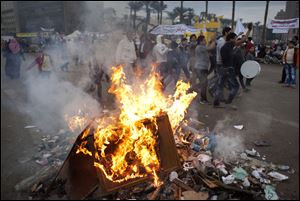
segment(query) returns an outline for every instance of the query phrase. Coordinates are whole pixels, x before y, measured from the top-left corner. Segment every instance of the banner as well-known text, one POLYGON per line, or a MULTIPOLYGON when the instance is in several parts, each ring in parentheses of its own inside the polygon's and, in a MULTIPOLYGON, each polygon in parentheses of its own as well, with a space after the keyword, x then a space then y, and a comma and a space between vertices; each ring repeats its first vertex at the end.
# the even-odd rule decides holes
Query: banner
POLYGON ((156 27, 150 31, 151 34, 160 35, 184 35, 184 33, 188 32, 195 33, 200 32, 200 30, 193 27, 182 24, 178 24, 174 25, 160 25, 156 27))
POLYGON ((267 28, 270 29, 290 29, 299 28, 299 18, 292 18, 294 19, 290 19, 280 20, 274 19, 270 20, 267 24, 267 28))
POLYGON ((287 29, 274 29, 273 28, 272 33, 288 33, 289 30, 287 29))
POLYGON ((32 32, 28 33, 22 32, 23 33, 19 32, 21 33, 16 33, 16 37, 37 37, 38 35, 38 33, 36 32, 32 32))

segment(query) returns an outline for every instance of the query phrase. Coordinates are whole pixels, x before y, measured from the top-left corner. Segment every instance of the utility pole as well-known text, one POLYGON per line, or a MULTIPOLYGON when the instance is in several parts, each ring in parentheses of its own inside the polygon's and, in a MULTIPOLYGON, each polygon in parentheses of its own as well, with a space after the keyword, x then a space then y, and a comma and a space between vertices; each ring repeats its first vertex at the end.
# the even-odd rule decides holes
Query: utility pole
POLYGON ((208 13, 208 1, 205 1, 206 3, 205 9, 206 7, 205 12, 205 18, 207 21, 208 13))
POLYGON ((231 27, 233 30, 234 24, 235 10, 235 1, 232 1, 232 24, 231 22, 232 25, 231 27))
POLYGON ((266 6, 264 19, 264 23, 262 35, 262 43, 265 44, 266 39, 265 35, 267 34, 265 34, 266 30, 266 24, 268 13, 269 5, 269 1, 266 1, 266 6))

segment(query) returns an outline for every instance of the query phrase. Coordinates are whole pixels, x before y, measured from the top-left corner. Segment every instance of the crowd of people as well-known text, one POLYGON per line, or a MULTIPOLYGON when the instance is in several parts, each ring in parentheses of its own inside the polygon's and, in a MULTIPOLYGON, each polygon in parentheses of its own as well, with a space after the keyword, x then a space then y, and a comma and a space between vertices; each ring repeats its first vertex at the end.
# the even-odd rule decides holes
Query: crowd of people
MULTIPOLYGON (((214 107, 223 107, 220 103, 231 104, 241 87, 244 93, 249 91, 253 78, 249 79, 244 78, 241 72, 242 65, 245 61, 252 60, 266 56, 266 50, 263 46, 259 46, 259 52, 257 53, 254 43, 249 35, 252 29, 252 23, 249 23, 247 33, 235 34, 230 27, 223 28, 222 35, 217 39, 212 37, 209 42, 202 33, 198 37, 194 34, 188 38, 182 37, 179 42, 171 39, 165 42, 165 36, 159 35, 155 36, 148 33, 143 33, 139 35, 135 32, 131 30, 127 30, 119 42, 106 38, 103 43, 94 35, 87 37, 80 36, 75 39, 67 39, 63 37, 56 37, 56 43, 51 44, 59 46, 59 55, 63 61, 59 68, 63 71, 68 71, 69 64, 74 61, 75 65, 83 65, 86 61, 92 83, 90 91, 97 89, 98 98, 101 99, 102 95, 102 77, 109 81, 110 74, 107 69, 119 64, 124 64, 124 70, 128 81, 133 81, 134 77, 140 72, 154 64, 165 89, 172 79, 175 83, 179 80, 182 72, 184 73, 184 80, 191 83, 191 90, 196 91, 199 95, 197 101, 202 104, 211 104, 207 95, 207 90, 213 98, 212 103, 214 107), (228 89, 228 98, 224 97, 224 88, 228 89), (113 43, 118 44, 113 47, 113 43), (210 77, 211 73, 215 75, 210 77)), ((288 86, 295 87, 296 81, 296 69, 299 65, 298 38, 294 37, 292 41, 289 41, 286 49, 282 57, 283 69, 281 82, 288 86)), ((6 75, 12 79, 18 79, 20 75, 21 58, 25 59, 22 47, 16 39, 12 39, 3 46, 3 54, 6 59, 5 71, 6 75)), ((28 70, 37 65, 41 76, 49 77, 51 73, 51 69, 54 65, 52 56, 46 50, 45 43, 41 43, 36 57, 30 65, 25 68, 28 70)))

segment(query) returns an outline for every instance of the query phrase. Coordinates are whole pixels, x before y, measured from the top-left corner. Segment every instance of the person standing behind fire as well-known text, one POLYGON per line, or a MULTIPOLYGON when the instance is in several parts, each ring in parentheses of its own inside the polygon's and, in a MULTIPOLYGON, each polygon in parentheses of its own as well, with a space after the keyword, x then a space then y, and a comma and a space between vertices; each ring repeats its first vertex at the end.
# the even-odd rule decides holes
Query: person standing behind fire
POLYGON ((119 64, 123 64, 124 66, 124 72, 127 78, 128 79, 132 79, 134 75, 133 70, 137 57, 135 48, 135 44, 134 44, 132 32, 128 31, 127 31, 125 36, 124 37, 119 43, 117 47, 116 54, 116 63, 119 64))
POLYGON ((166 78, 168 72, 166 64, 167 62, 167 54, 169 50, 169 49, 163 42, 163 37, 162 35, 158 35, 156 38, 156 44, 153 49, 152 53, 153 57, 153 59, 156 63, 157 65, 157 69, 161 77, 162 83, 163 83, 165 78, 166 78))
POLYGON ((47 77, 49 78, 53 69, 53 61, 50 55, 46 53, 43 49, 41 49, 38 55, 35 59, 26 69, 27 71, 36 65, 38 65, 39 75, 42 77, 47 77))
POLYGON ((192 73, 191 83, 195 85, 196 84, 197 76, 195 72, 194 73, 195 59, 196 59, 195 56, 195 51, 197 44, 197 36, 194 34, 193 33, 190 37, 189 48, 188 47, 189 57, 189 69, 192 73))
POLYGON ((188 45, 187 41, 188 42, 186 38, 182 38, 181 43, 180 43, 178 48, 179 54, 180 67, 181 67, 185 74, 187 80, 190 80, 190 73, 188 69, 189 54, 188 53, 188 45))
POLYGON ((207 82, 208 71, 210 66, 210 62, 209 51, 210 51, 215 48, 215 42, 210 42, 208 46, 206 46, 207 44, 205 37, 201 34, 198 39, 198 44, 195 50, 195 61, 194 72, 199 80, 199 84, 194 84, 193 88, 195 88, 200 96, 200 102, 201 104, 205 104, 209 103, 207 99, 206 91, 207 91, 207 82))

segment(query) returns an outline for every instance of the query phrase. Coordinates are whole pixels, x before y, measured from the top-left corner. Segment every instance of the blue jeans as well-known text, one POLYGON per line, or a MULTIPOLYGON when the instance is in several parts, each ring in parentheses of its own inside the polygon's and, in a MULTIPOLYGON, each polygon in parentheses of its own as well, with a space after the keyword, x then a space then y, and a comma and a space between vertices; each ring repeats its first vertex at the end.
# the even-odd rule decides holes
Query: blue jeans
POLYGON ((289 85, 295 85, 296 83, 296 69, 294 65, 292 64, 285 64, 285 68, 286 76, 285 83, 289 85))
POLYGON ((226 103, 231 103, 237 93, 239 89, 239 84, 236 78, 236 75, 234 69, 230 67, 231 68, 219 68, 218 71, 219 78, 218 80, 216 94, 214 101, 214 105, 218 105, 220 104, 220 100, 222 97, 224 86, 226 81, 228 84, 229 90, 230 90, 228 98, 226 101, 226 103))

